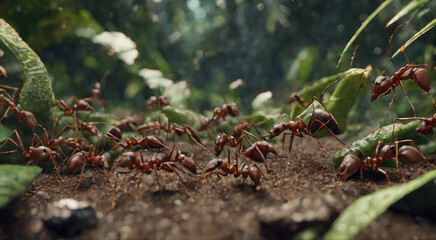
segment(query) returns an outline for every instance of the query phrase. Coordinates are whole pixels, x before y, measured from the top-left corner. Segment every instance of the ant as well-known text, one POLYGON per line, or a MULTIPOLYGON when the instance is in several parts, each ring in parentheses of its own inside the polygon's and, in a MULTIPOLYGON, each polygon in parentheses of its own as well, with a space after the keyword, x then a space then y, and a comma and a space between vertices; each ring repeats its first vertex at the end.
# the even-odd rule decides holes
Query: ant
POLYGON ((393 127, 392 136, 394 135, 395 127, 395 122, 398 120, 421 120, 423 121, 416 130, 416 132, 426 135, 429 134, 433 134, 433 128, 436 124, 436 113, 434 113, 431 117, 427 118, 421 117, 415 117, 399 118, 395 118, 394 120, 393 127))
POLYGON ((165 106, 169 105, 169 103, 166 97, 164 96, 155 97, 157 96, 151 96, 146 102, 146 106, 148 107, 157 106, 160 110, 160 106, 165 106))
MULTIPOLYGON (((243 131, 247 131, 254 127, 256 131, 257 131, 259 135, 260 133, 257 128, 255 123, 252 121, 248 122, 245 120, 243 120, 234 127, 232 129, 233 134, 231 134, 235 137, 239 137, 241 136, 243 131)), ((263 124, 263 122, 262 122, 257 125, 259 125, 263 124)))
POLYGON ((104 81, 104 80, 112 71, 113 70, 110 70, 106 71, 100 81, 95 75, 94 78, 95 82, 94 87, 91 91, 92 96, 90 97, 85 98, 81 99, 91 104, 93 104, 96 100, 100 101, 101 105, 102 105, 101 109, 104 110, 105 101, 104 100, 101 95, 102 84, 99 82, 104 81))
MULTIPOLYGON (((272 145, 260 142, 253 143, 248 139, 246 135, 240 136, 238 140, 233 136, 228 136, 223 132, 217 136, 215 143, 215 157, 219 157, 225 145, 232 147, 238 147, 238 154, 243 154, 248 158, 253 160, 257 162, 263 162, 269 172, 266 162, 265 158, 267 154, 271 152, 271 153, 278 154, 272 145), (249 142, 250 146, 245 152, 242 152, 242 142, 244 138, 249 142)), ((253 137, 257 139, 257 137, 247 131, 243 130, 244 133, 253 137)))
POLYGON ((57 106, 60 110, 64 112, 64 115, 71 115, 75 112, 77 117, 77 111, 88 111, 95 112, 95 111, 88 102, 83 99, 80 99, 76 101, 76 103, 71 107, 70 107, 66 104, 64 100, 54 100, 53 106, 57 106))
MULTIPOLYGON (((159 179, 158 172, 159 170, 163 170, 169 172, 174 172, 183 186, 188 195, 191 196, 184 182, 179 174, 176 170, 177 169, 186 174, 188 174, 183 169, 176 164, 177 161, 182 160, 179 152, 176 153, 176 160, 171 160, 176 144, 173 147, 169 154, 161 157, 151 156, 145 162, 141 151, 139 152, 139 156, 135 153, 130 151, 122 153, 114 162, 112 169, 112 173, 116 168, 122 168, 122 170, 117 172, 117 177, 114 186, 115 190, 117 185, 118 179, 118 174, 130 174, 134 169, 138 170, 131 179, 137 176, 135 175, 141 174, 140 179, 138 182, 138 188, 142 181, 142 174, 150 174, 154 171, 161 196, 162 198, 162 190, 159 179)), ((111 209, 115 208, 115 204, 116 196, 115 198, 115 191, 111 209)))
POLYGON ((37 123, 37 121, 35 117, 31 112, 23 110, 19 110, 15 104, 9 99, 2 94, 0 94, 0 106, 5 107, 9 108, 8 109, 4 115, 0 120, 0 123, 6 115, 8 110, 11 109, 17 117, 19 123, 20 123, 27 128, 32 129, 34 128, 37 123))
POLYGON ((288 160, 286 170, 288 168, 290 161, 290 155, 292 148, 293 141, 295 136, 302 138, 305 134, 313 138, 315 138, 323 150, 328 153, 326 149, 322 146, 318 139, 313 133, 315 133, 323 127, 327 129, 338 141, 345 145, 341 140, 337 138, 333 132, 326 124, 332 121, 334 122, 334 126, 337 126, 337 122, 335 118, 331 114, 326 111, 324 106, 321 101, 317 97, 313 97, 312 101, 306 106, 313 105, 314 100, 318 101, 324 108, 324 110, 321 115, 320 112, 315 115, 315 107, 313 106, 312 116, 309 123, 309 127, 303 122, 300 116, 297 116, 297 121, 291 120, 290 116, 286 114, 282 114, 281 118, 286 117, 291 121, 287 122, 281 122, 273 126, 269 134, 261 137, 262 140, 267 138, 272 139, 280 134, 286 130, 290 130, 292 132, 287 132, 283 134, 282 143, 284 145, 286 135, 291 135, 290 141, 289 148, 288 160), (328 114, 328 119, 327 123, 324 123, 325 112, 329 113, 328 114), (321 125, 321 127, 318 126, 321 125))
POLYGON ((213 112, 213 117, 212 115, 211 121, 214 121, 220 118, 221 117, 225 122, 225 117, 228 115, 234 116, 238 116, 239 115, 239 111, 235 103, 231 103, 233 104, 223 104, 221 108, 215 108, 213 112))
POLYGON ((138 146, 136 145, 153 149, 165 148, 165 149, 169 150, 169 147, 166 146, 161 139, 160 139, 156 136, 149 136, 138 139, 134 137, 128 138, 124 141, 112 134, 112 133, 109 132, 105 135, 116 145, 110 150, 112 150, 120 146, 125 149, 129 149, 133 146, 138 146))
POLYGON ((390 185, 390 179, 386 172, 378 167, 380 165, 393 157, 396 162, 396 166, 398 170, 399 170, 403 180, 405 181, 405 178, 399 167, 399 162, 398 157, 401 157, 406 163, 413 164, 425 161, 429 162, 428 161, 416 145, 413 140, 403 140, 399 141, 396 141, 392 144, 385 144, 381 141, 379 141, 376 147, 375 153, 373 157, 367 157, 362 161, 354 154, 347 154, 344 158, 338 170, 340 173, 340 180, 344 181, 356 172, 360 167, 361 181, 363 183, 363 176, 362 169, 366 169, 371 166, 374 171, 382 172, 385 175, 388 182, 390 185), (398 149, 398 144, 406 142, 411 142, 415 146, 405 145, 398 149), (383 143, 383 146, 380 150, 380 147, 383 143))
POLYGON ((73 153, 71 154, 69 159, 67 163, 67 170, 71 173, 75 173, 82 167, 79 183, 75 186, 74 191, 79 187, 81 183, 84 170, 86 163, 92 164, 96 164, 102 166, 107 170, 109 170, 109 163, 110 159, 109 155, 105 154, 99 154, 98 152, 100 140, 104 137, 102 136, 97 143, 95 148, 91 145, 88 152, 83 151, 79 148, 75 149, 73 153))
MULTIPOLYGON (((387 95, 392 91, 393 93, 393 97, 389 105, 388 110, 382 119, 379 124, 372 132, 376 131, 381 125, 388 113, 391 109, 394 100, 396 96, 395 88, 400 85, 403 91, 408 102, 412 108, 415 118, 416 116, 415 109, 413 105, 408 97, 407 93, 401 81, 410 79, 416 82, 417 85, 426 92, 430 96, 434 107, 436 108, 436 104, 430 92, 431 88, 431 80, 429 75, 427 71, 420 66, 424 66, 436 69, 436 66, 424 65, 416 65, 406 64, 406 66, 402 67, 398 70, 390 77, 385 76, 385 69, 380 77, 379 75, 375 80, 372 85, 372 91, 370 101, 374 101, 380 97, 380 96, 387 95)), ((403 25, 398 25, 390 37, 388 44, 390 58, 395 67, 392 57, 391 46, 391 41, 394 35, 398 28, 403 25)))
MULTIPOLYGON (((10 137, 5 140, 0 146, 0 150, 8 141, 15 145, 24 157, 29 160, 26 166, 30 164, 34 160, 38 162, 47 162, 51 161, 53 164, 57 172, 60 179, 61 179, 59 171, 55 162, 55 156, 62 157, 56 151, 51 149, 47 146, 42 143, 38 137, 34 133, 32 140, 31 146, 26 150, 20 137, 17 131, 18 130, 14 130, 12 134, 15 134, 18 140, 18 143, 10 137), (35 147, 35 140, 38 140, 41 146, 35 147)), ((14 152, 17 150, 12 150, 14 151, 0 152, 0 154, 5 154, 14 152)))
POLYGON ((249 166, 245 163, 239 166, 238 154, 235 155, 236 162, 233 166, 231 163, 231 153, 229 148, 228 150, 228 161, 226 162, 222 160, 217 158, 211 160, 203 171, 203 174, 207 174, 202 182, 203 183, 207 182, 207 178, 214 174, 218 176, 227 176, 228 174, 233 175, 236 179, 241 175, 244 179, 248 177, 253 181, 256 186, 259 185, 262 176, 265 180, 269 180, 265 176, 260 168, 254 163, 249 166))

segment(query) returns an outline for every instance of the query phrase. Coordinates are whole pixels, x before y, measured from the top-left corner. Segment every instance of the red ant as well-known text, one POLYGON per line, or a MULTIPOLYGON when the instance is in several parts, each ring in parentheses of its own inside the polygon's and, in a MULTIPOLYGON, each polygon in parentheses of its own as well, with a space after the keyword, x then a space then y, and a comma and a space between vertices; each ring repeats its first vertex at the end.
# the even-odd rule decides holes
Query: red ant
POLYGON ((97 100, 99 100, 102 106, 102 110, 104 110, 105 101, 104 100, 101 95, 102 84, 99 82, 102 81, 110 74, 112 70, 107 70, 109 71, 106 71, 100 81, 97 77, 94 78, 95 82, 94 87, 91 91, 92 96, 87 98, 81 99, 91 104, 92 104, 97 100))
MULTIPOLYGON (((408 101, 411 106, 415 116, 416 116, 415 109, 410 101, 404 88, 401 81, 402 80, 412 79, 424 90, 431 96, 430 93, 431 86, 430 85, 431 80, 428 73, 425 69, 412 65, 407 65, 401 68, 390 77, 385 76, 385 71, 383 71, 382 76, 377 77, 372 86, 371 101, 375 100, 380 96, 384 95, 388 95, 392 90, 393 94, 393 97, 390 103, 388 110, 382 119, 377 127, 373 131, 373 132, 377 130, 380 126, 385 118, 386 118, 387 114, 391 109, 394 100, 396 96, 395 87, 400 85, 408 101)), ((434 105, 436 108, 436 105, 432 99, 434 105)))
MULTIPOLYGON (((218 157, 221 153, 225 145, 232 147, 238 147, 238 154, 242 154, 251 159, 257 162, 263 162, 268 171, 269 171, 267 166, 265 157, 270 153, 278 154, 275 149, 270 145, 265 143, 259 142, 253 143, 246 137, 248 136, 242 135, 238 140, 233 136, 228 136, 223 132, 217 136, 215 143, 215 156, 218 157), (242 153, 242 142, 244 138, 249 142, 251 146, 242 153)), ((244 133, 249 135, 257 139, 257 137, 248 132, 243 130, 244 133)))
MULTIPOLYGON (((174 144, 171 152, 167 155, 161 157, 151 156, 145 162, 141 151, 139 156, 135 153, 130 151, 122 153, 114 162, 112 172, 117 168, 121 168, 124 170, 116 172, 118 177, 118 174, 126 174, 131 173, 134 169, 138 170, 131 179, 135 177, 137 174, 141 174, 140 180, 138 182, 138 188, 142 181, 142 174, 150 174, 154 171, 161 196, 162 198, 162 190, 159 179, 158 172, 159 170, 163 170, 169 172, 174 172, 183 186, 188 195, 191 196, 186 186, 178 172, 174 169, 177 169, 186 174, 186 172, 175 163, 180 160, 183 164, 182 158, 183 156, 179 153, 176 154, 176 159, 171 161, 171 158, 175 148, 174 144)), ((114 198, 111 209, 115 208, 115 195, 114 198)), ((118 178, 117 176, 114 189, 116 189, 118 178)), ((188 169, 191 171, 192 166, 188 166, 188 169)))
POLYGON ((432 117, 427 118, 421 117, 415 117, 399 118, 395 118, 394 120, 393 127, 392 136, 394 135, 395 127, 395 122, 398 120, 421 120, 423 121, 420 125, 416 130, 416 132, 426 135, 429 134, 433 134, 433 128, 436 124, 436 113, 431 116, 432 117))
POLYGON ((70 173, 75 173, 82 167, 81 173, 80 177, 79 182, 74 189, 75 191, 79 187, 81 183, 84 170, 86 163, 100 165, 105 167, 105 169, 109 170, 109 165, 110 157, 106 154, 99 154, 98 152, 99 144, 103 136, 102 136, 97 143, 95 148, 91 145, 88 152, 83 151, 78 147, 71 155, 67 163, 67 168, 70 173))
POLYGON ((347 154, 344 158, 338 170, 340 173, 340 180, 344 181, 356 172, 360 167, 361 178, 361 182, 363 182, 363 176, 362 169, 366 169, 371 166, 373 170, 383 173, 386 177, 387 180, 390 184, 390 179, 386 172, 378 167, 380 165, 393 157, 396 162, 396 167, 400 172, 404 181, 405 181, 405 178, 399 167, 399 162, 398 157, 400 157, 410 164, 418 163, 424 161, 428 161, 416 145, 413 140, 403 140, 399 141, 396 141, 392 144, 384 144, 383 142, 379 141, 376 147, 375 153, 373 157, 366 157, 363 162, 359 159, 357 155, 353 154, 347 154), (398 148, 399 143, 409 142, 413 143, 414 147, 409 145, 405 145, 400 148, 398 148), (380 150, 380 147, 382 144, 384 145, 380 150))
POLYGON ((236 162, 233 166, 231 163, 231 153, 229 148, 228 151, 228 161, 226 162, 222 160, 217 158, 211 160, 203 171, 203 174, 207 174, 202 182, 202 184, 206 182, 208 177, 214 174, 217 174, 217 176, 227 176, 228 174, 233 175, 236 179, 241 175, 244 179, 248 177, 253 181, 256 186, 259 185, 261 177, 267 180, 261 169, 254 163, 249 166, 245 163, 239 166, 238 155, 237 153, 235 157, 236 162))
POLYGON ((156 106, 160 109, 160 106, 166 106, 170 104, 165 96, 161 96, 157 97, 156 96, 152 96, 146 101, 146 105, 147 107, 156 106))
MULTIPOLYGON (((257 128, 256 129, 256 124, 252 121, 248 122, 245 120, 243 120, 234 127, 232 129, 233 134, 231 134, 235 137, 239 137, 241 136, 243 131, 247 131, 254 127, 256 131, 260 134, 257 128)), ((261 122, 259 125, 262 124, 261 122)))
POLYGON ((63 111, 65 115, 71 115, 74 113, 78 114, 77 113, 77 111, 90 111, 95 112, 95 111, 88 102, 83 99, 79 99, 73 106, 74 107, 69 107, 65 102, 64 100, 54 100, 53 106, 58 106, 58 108, 62 111, 63 111))
POLYGON ((141 131, 149 132, 147 131, 154 133, 154 131, 156 131, 163 130, 167 132, 168 129, 164 124, 163 125, 159 119, 156 119, 155 122, 148 123, 138 126, 136 130, 138 132, 143 132, 141 131))
MULTIPOLYGON (((62 180, 58 169, 54 159, 57 156, 62 157, 56 151, 51 149, 47 146, 46 147, 34 133, 31 145, 28 150, 25 149, 21 138, 15 129, 12 134, 15 134, 18 140, 19 144, 10 137, 5 140, 0 146, 0 150, 8 141, 14 144, 25 158, 29 160, 26 166, 30 164, 34 160, 38 162, 47 162, 51 161, 53 164, 57 172, 60 179, 62 180), (35 140, 38 140, 41 146, 35 147, 35 140)), ((12 153, 17 150, 12 150, 14 151, 0 152, 0 154, 12 153)))
POLYGON ((224 105, 220 108, 215 108, 213 112, 213 117, 212 115, 211 121, 214 121, 220 118, 220 117, 224 120, 227 115, 236 116, 240 115, 239 114, 239 111, 235 103, 231 103, 233 104, 222 104, 224 105))
MULTIPOLYGON (((35 117, 31 112, 23 110, 19 110, 15 104, 9 99, 2 94, 0 94, 0 106, 10 108, 14 113, 17 117, 19 123, 23 124, 26 128, 33 129, 37 123, 37 121, 35 117)), ((6 116, 8 109, 5 114, 0 120, 1 121, 6 116)))
POLYGON ((169 149, 163 142, 163 141, 156 136, 149 136, 138 139, 134 137, 128 138, 124 141, 118 138, 111 133, 109 131, 107 134, 108 139, 112 141, 116 145, 110 150, 112 150, 120 146, 125 149, 129 149, 133 146, 138 146, 136 145, 153 149, 165 148, 165 149, 169 150, 169 149))
MULTIPOLYGON (((340 142, 345 145, 340 139, 338 139, 332 131, 326 124, 332 121, 334 122, 334 126, 336 126, 337 122, 333 116, 324 109, 325 112, 315 114, 315 106, 312 112, 312 117, 309 123, 309 127, 303 122, 300 116, 297 116, 297 121, 292 121, 289 115, 283 113, 281 117, 285 116, 291 121, 287 122, 281 122, 273 126, 272 130, 270 131, 269 135, 262 136, 261 139, 266 139, 267 136, 271 139, 279 135, 285 130, 289 130, 292 132, 287 132, 283 134, 282 143, 284 145, 285 138, 287 135, 291 135, 289 147, 289 152, 288 156, 287 169, 290 162, 290 155, 292 148, 293 141, 295 136, 302 138, 304 134, 316 139, 319 144, 324 151, 328 153, 326 149, 322 146, 317 137, 313 134, 322 128, 319 125, 323 126, 340 142), (324 123, 324 116, 326 111, 328 114, 328 118, 327 123, 324 123)), ((313 101, 316 100, 324 107, 321 101, 315 97, 314 97, 308 105, 313 104, 313 101)))
MULTIPOLYGON (((398 70, 390 77, 385 76, 385 69, 382 73, 382 75, 377 77, 373 83, 371 97, 370 101, 374 101, 380 97, 380 96, 387 95, 392 91, 393 93, 393 97, 390 103, 388 110, 382 119, 379 124, 372 132, 376 131, 381 125, 388 113, 391 109, 394 100, 396 96, 395 88, 400 85, 403 91, 408 102, 412 108, 415 118, 416 116, 415 109, 408 97, 407 93, 402 84, 402 80, 406 80, 411 79, 415 81, 419 87, 426 91, 431 98, 434 107, 436 108, 436 104, 430 92, 431 88, 431 81, 430 77, 428 73, 425 69, 419 66, 426 66, 431 68, 436 69, 436 66, 422 65, 416 65, 406 64, 406 66, 402 67, 398 70)), ((390 58, 395 67, 395 65, 393 62, 391 48, 391 41, 394 35, 398 28, 403 25, 398 25, 390 37, 388 44, 390 58)))
POLYGON ((0 66, 0 77, 6 78, 7 77, 8 77, 6 70, 3 66, 0 66))

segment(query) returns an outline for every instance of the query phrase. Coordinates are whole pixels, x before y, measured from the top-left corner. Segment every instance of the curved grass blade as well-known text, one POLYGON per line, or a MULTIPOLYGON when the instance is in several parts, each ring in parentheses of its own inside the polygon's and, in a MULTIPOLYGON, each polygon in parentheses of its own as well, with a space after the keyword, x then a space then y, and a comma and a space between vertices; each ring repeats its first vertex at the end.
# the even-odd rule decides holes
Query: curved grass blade
POLYGON ((340 58, 338 62, 337 67, 338 68, 344 55, 348 49, 352 44, 358 36, 371 21, 387 6, 395 0, 386 0, 373 12, 369 15, 367 19, 364 21, 360 27, 352 37, 350 41, 349 41, 341 54, 340 58))
POLYGON ((390 206, 402 198, 406 195, 428 183, 436 178, 436 169, 408 183, 379 190, 373 193, 360 198, 351 204, 348 208, 343 211, 333 224, 330 230, 324 235, 323 239, 355 239, 364 228, 381 214, 390 206))
POLYGON ((26 189, 35 179, 41 172, 42 168, 35 166, 27 166, 27 167, 20 165, 0 165, 0 208, 4 207, 11 201, 25 191, 26 189))
POLYGON ((436 26, 436 18, 432 20, 432 21, 419 31, 413 36, 403 45, 398 49, 392 57, 392 58, 394 57, 401 52, 402 52, 412 43, 424 34, 430 30, 434 27, 436 26))
POLYGON ((402 17, 417 9, 419 9, 421 8, 429 2, 431 1, 429 0, 412 0, 412 1, 400 10, 385 26, 385 28, 387 28, 392 24, 402 17))

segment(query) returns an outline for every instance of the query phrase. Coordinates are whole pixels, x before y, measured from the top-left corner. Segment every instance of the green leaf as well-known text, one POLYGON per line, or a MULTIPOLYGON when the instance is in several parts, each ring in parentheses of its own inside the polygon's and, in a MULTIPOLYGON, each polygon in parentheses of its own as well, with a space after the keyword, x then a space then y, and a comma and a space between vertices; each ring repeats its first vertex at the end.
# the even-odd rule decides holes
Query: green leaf
POLYGON ((341 54, 340 58, 338 62, 337 67, 338 68, 344 55, 348 49, 352 44, 358 36, 364 29, 374 18, 376 16, 387 6, 395 0, 386 0, 373 12, 369 15, 367 19, 364 21, 360 27, 352 37, 350 41, 349 41, 341 54))
POLYGON ((325 105, 327 110, 334 116, 343 132, 346 131, 347 125, 347 121, 348 115, 355 103, 360 99, 365 90, 368 84, 364 84, 366 81, 370 72, 372 71, 372 67, 370 66, 365 69, 350 69, 349 71, 350 73, 341 80, 333 93, 328 100, 325 101, 325 105), (363 84, 361 89, 359 90, 360 84, 363 84))
MULTIPOLYGON (((305 87, 301 90, 294 94, 298 94, 301 98, 303 100, 304 104, 307 104, 312 100, 313 96, 321 97, 320 96, 323 91, 324 91, 325 87, 333 82, 346 73, 344 72, 330 76, 324 77, 305 87)), ((297 103, 293 103, 291 106, 291 111, 290 115, 291 119, 293 119, 300 114, 306 109, 301 106, 301 105, 297 103)), ((282 112, 286 112, 288 110, 283 108, 282 112)))
POLYGON ((385 28, 387 28, 392 24, 402 17, 417 9, 419 9, 421 8, 429 2, 431 1, 429 0, 412 0, 412 1, 400 10, 385 26, 385 28))
POLYGON ((436 26, 436 18, 435 18, 428 24, 423 28, 415 34, 403 45, 398 49, 392 57, 392 58, 394 57, 401 52, 402 52, 412 43, 427 32, 431 29, 436 26))
MULTIPOLYGON (((352 108, 362 95, 366 88, 367 84, 363 84, 361 89, 359 90, 360 85, 366 82, 368 76, 373 67, 370 66, 366 69, 351 69, 340 76, 344 76, 340 81, 332 94, 328 99, 323 102, 326 108, 326 110, 332 114, 338 122, 339 126, 343 132, 346 131, 347 125, 347 119, 348 115, 352 108)), ((308 122, 311 116, 312 115, 308 114, 303 117, 303 121, 308 122)), ((327 135, 330 134, 326 131, 323 132, 321 131, 315 135, 318 136, 327 135)), ((302 114, 307 113, 311 113, 313 109, 312 107, 308 107, 302 114)), ((315 108, 321 108, 320 107, 315 101, 315 108)))
MULTIPOLYGON (((410 139, 414 140, 416 144, 421 144, 426 142, 427 140, 424 135, 416 132, 416 128, 420 125, 421 121, 416 120, 406 124, 396 123, 394 136, 392 136, 393 125, 386 126, 362 139, 356 141, 350 146, 336 153, 333 158, 334 163, 336 168, 339 167, 345 155, 350 154, 355 154, 361 151, 365 156, 373 156, 377 145, 379 140, 386 144, 394 142, 396 138, 400 139, 410 139)), ((394 159, 381 166, 395 167, 394 159)))
POLYGON ((9 165, 0 165, 0 208, 4 207, 15 198, 25 191, 28 186, 32 183, 41 172, 42 168, 35 166, 10 165, 9 165))
POLYGON ((8 138, 12 132, 13 131, 5 126, 6 125, 0 124, 0 142, 2 142, 8 138))
POLYGON ((434 200, 436 197, 436 180, 432 180, 434 181, 430 181, 423 186, 416 190, 410 193, 390 207, 394 209, 413 214, 417 214, 426 216, 431 217, 436 216, 436 206, 434 200))
POLYGON ((167 116, 169 121, 173 123, 182 124, 187 124, 194 127, 195 126, 199 126, 203 122, 203 118, 201 115, 190 110, 185 110, 177 109, 171 106, 166 106, 161 109, 163 113, 167 116))
POLYGON ((408 183, 379 190, 373 193, 360 198, 351 204, 348 208, 343 211, 333 224, 330 230, 324 235, 323 239, 355 239, 361 231, 370 223, 386 210, 390 206, 406 195, 415 190, 420 188, 424 185, 436 178, 436 169, 408 183))
POLYGON ((54 98, 54 94, 51 87, 51 83, 46 69, 38 55, 23 41, 19 35, 10 25, 0 18, 0 40, 13 52, 20 62, 23 69, 25 81, 20 96, 20 101, 21 109, 29 111, 33 113, 38 121, 40 123, 50 127, 53 120, 52 107, 54 98))

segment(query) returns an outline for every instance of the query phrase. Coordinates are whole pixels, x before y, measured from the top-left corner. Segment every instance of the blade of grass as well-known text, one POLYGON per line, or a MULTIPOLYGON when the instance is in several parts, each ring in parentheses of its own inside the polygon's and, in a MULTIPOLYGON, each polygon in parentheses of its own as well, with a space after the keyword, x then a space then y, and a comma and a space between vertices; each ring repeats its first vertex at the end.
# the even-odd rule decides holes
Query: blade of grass
POLYGON ((392 58, 396 56, 399 53, 404 51, 409 45, 431 29, 436 26, 436 18, 432 20, 432 21, 419 31, 413 36, 403 45, 398 49, 392 57, 392 58))
POLYGON ((341 54, 340 58, 338 62, 337 67, 338 68, 344 55, 348 49, 352 44, 358 36, 371 21, 387 6, 395 0, 386 0, 373 12, 369 15, 367 19, 364 21, 360 27, 353 36, 350 41, 349 41, 341 54))
POLYGON ((412 1, 400 10, 385 26, 385 28, 387 28, 392 24, 402 17, 417 9, 421 8, 429 2, 431 1, 429 0, 412 0, 412 1))

